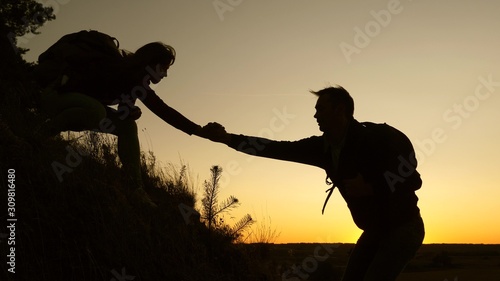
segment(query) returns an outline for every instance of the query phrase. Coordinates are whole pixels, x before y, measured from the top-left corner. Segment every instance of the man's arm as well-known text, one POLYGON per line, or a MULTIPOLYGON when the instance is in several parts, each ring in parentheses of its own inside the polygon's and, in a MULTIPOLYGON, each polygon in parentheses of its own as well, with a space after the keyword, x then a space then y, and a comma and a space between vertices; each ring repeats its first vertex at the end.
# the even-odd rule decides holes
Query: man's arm
POLYGON ((231 134, 226 132, 223 126, 217 123, 210 123, 203 127, 201 136, 216 142, 221 142, 236 150, 250 155, 300 163, 321 167, 324 168, 324 162, 323 151, 324 147, 323 138, 318 136, 314 136, 296 141, 276 141, 260 137, 248 136, 239 134, 231 134))

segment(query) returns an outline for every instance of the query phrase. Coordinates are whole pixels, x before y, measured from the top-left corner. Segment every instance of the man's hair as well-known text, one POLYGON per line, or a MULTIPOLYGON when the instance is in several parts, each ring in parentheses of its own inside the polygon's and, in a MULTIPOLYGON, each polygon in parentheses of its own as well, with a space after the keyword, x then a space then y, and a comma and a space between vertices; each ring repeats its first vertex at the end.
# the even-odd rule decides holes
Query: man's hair
POLYGON ((353 99, 350 95, 347 90, 340 86, 334 87, 327 87, 321 90, 317 91, 309 91, 318 97, 318 98, 325 95, 329 97, 329 102, 335 107, 340 104, 345 105, 346 113, 347 117, 353 117, 354 109, 354 103, 353 99))
POLYGON ((161 42, 153 42, 145 45, 139 48, 134 54, 136 58, 148 64, 159 64, 157 63, 165 64, 170 66, 175 62, 176 54, 175 50, 172 46, 165 44, 161 42))

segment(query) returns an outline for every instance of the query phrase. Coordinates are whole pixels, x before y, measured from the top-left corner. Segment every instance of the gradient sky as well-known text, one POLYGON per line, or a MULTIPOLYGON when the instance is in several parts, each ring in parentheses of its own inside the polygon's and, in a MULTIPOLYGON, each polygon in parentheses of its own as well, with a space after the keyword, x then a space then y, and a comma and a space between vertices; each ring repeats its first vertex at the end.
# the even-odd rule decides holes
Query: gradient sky
MULTIPOLYGON (((201 126, 212 120, 223 124, 229 132, 268 137, 279 140, 294 140, 321 134, 313 117, 316 98, 307 92, 338 84, 346 88, 355 100, 355 118, 360 121, 386 122, 405 132, 412 141, 417 151, 423 186, 417 193, 426 228, 425 243, 500 243, 500 150, 497 143, 500 138, 500 36, 500 1, 477 1, 386 0, 354 1, 227 0, 207 1, 181 0, 155 1, 104 1, 52 0, 43 2, 54 6, 57 19, 40 28, 41 35, 20 37, 18 46, 31 48, 25 58, 34 62, 39 54, 64 34, 86 29, 100 30, 118 38, 122 48, 132 51, 150 41, 162 41, 175 47, 178 55, 168 77, 155 88, 164 101, 201 126)), ((275 242, 355 242, 361 232, 354 224, 345 203, 335 190, 323 216, 321 212, 326 190, 324 170, 311 166, 248 156, 213 142, 185 134, 162 122, 138 102, 144 116, 138 121, 142 150, 151 150, 163 164, 188 164, 201 196, 202 182, 209 177, 211 165, 220 165, 225 171, 222 184, 221 199, 234 194, 242 204, 232 215, 238 219, 248 212, 259 221, 271 221, 270 227, 282 233, 275 242)))

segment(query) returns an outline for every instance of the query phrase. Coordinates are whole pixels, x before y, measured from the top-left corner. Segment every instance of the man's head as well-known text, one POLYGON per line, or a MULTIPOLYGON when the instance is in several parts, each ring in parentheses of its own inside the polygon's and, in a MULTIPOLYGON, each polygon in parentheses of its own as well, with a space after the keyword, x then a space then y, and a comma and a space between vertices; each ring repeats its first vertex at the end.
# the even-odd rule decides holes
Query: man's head
POLYGON ((135 61, 139 62, 140 67, 151 68, 156 74, 150 82, 157 83, 163 78, 167 76, 167 71, 171 65, 175 62, 176 54, 175 50, 172 46, 165 44, 161 42, 153 42, 143 46, 137 50, 134 54, 135 61), (161 77, 158 79, 154 78, 156 77, 161 77))
POLYGON ((310 91, 318 97, 318 100, 315 107, 316 111, 314 118, 316 118, 319 127, 321 131, 336 138, 343 138, 349 123, 353 118, 354 106, 354 101, 347 91, 339 86, 337 87, 328 87, 318 91, 310 91))

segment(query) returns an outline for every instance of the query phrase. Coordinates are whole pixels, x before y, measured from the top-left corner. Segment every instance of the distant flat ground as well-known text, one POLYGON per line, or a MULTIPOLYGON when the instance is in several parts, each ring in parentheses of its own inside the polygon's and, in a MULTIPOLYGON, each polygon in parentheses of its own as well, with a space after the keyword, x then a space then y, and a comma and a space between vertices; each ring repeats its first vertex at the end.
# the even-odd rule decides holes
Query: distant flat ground
MULTIPOLYGON (((397 280, 400 281, 500 281, 500 245, 470 244, 426 244, 421 247, 414 259, 409 263, 407 267, 397 280)), ((292 264, 308 266, 318 271, 315 266, 313 260, 315 256, 324 256, 328 253, 328 258, 323 262, 334 271, 337 277, 343 271, 347 263, 349 254, 355 244, 328 244, 300 243, 298 244, 275 244, 271 247, 269 255, 277 264, 284 265, 280 268, 286 268, 292 264)), ((315 272, 310 271, 311 278, 315 272)))
POLYGON ((442 281, 446 280, 451 281, 500 281, 500 245, 454 244, 431 244, 422 246, 417 255, 410 263, 407 269, 401 275, 398 281, 412 281, 431 280, 442 281), (450 258, 450 264, 441 268, 436 266, 436 255, 447 256, 450 258), (426 270, 421 272, 416 270, 426 270))
POLYGON ((463 269, 461 270, 452 270, 436 271, 412 273, 402 273, 397 280, 400 281, 445 281, 443 280, 452 281, 500 281, 500 269, 485 269, 481 270, 467 269, 463 269))

